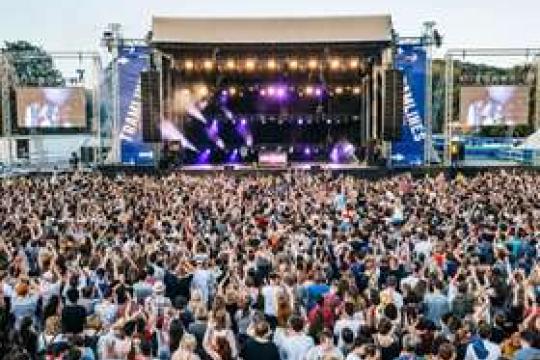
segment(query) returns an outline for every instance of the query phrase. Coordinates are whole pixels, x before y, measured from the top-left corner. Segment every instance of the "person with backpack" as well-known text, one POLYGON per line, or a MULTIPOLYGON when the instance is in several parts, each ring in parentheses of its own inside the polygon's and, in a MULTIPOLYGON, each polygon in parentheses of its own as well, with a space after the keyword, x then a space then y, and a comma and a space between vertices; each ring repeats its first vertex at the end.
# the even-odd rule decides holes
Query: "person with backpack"
POLYGON ((489 340, 491 336, 491 331, 490 327, 486 324, 481 324, 476 335, 472 337, 466 351, 465 360, 498 360, 501 355, 501 351, 500 346, 494 343, 489 340))

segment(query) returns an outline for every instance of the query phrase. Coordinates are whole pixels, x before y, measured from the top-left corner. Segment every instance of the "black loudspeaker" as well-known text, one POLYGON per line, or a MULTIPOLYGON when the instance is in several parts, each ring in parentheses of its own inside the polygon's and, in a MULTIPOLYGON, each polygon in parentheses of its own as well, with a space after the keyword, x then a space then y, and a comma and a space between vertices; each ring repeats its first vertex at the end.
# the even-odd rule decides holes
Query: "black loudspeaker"
POLYGON ((94 162, 94 148, 92 147, 81 147, 80 156, 81 154, 80 159, 82 163, 87 164, 94 162))
POLYGON ((385 89, 384 112, 383 135, 383 139, 386 141, 399 140, 401 137, 401 127, 404 115, 403 107, 404 91, 404 82, 403 73, 398 70, 387 70, 385 73, 385 89))
POLYGON ((142 105, 141 110, 143 140, 146 142, 161 142, 160 95, 160 90, 159 73, 156 71, 147 71, 141 73, 141 101, 142 105))
POLYGON ((29 145, 29 140, 27 139, 17 139, 16 142, 16 154, 18 159, 20 159, 29 160, 30 156, 29 145))

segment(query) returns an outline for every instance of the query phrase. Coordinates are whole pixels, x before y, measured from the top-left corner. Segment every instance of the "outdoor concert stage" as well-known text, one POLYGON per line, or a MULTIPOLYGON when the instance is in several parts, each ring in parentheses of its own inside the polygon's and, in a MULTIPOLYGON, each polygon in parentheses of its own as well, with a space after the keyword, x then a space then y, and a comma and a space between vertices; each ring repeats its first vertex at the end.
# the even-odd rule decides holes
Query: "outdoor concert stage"
MULTIPOLYGON (((141 153, 148 159, 165 162, 167 166, 197 169, 212 165, 218 168, 238 163, 253 164, 264 152, 282 152, 290 163, 321 163, 346 164, 356 159, 365 160, 385 142, 399 135, 403 117, 399 104, 403 101, 403 87, 393 69, 394 41, 391 16, 362 16, 295 18, 221 18, 215 19, 154 17, 151 41, 151 67, 141 74, 142 128, 144 143, 155 145, 142 152, 126 134, 121 134, 126 146, 122 151, 122 162, 139 164, 138 158, 141 153), (153 151, 155 156, 146 156, 153 151)), ((349 165, 327 165, 345 168, 349 165)), ((251 168, 245 164, 242 169, 251 168)))

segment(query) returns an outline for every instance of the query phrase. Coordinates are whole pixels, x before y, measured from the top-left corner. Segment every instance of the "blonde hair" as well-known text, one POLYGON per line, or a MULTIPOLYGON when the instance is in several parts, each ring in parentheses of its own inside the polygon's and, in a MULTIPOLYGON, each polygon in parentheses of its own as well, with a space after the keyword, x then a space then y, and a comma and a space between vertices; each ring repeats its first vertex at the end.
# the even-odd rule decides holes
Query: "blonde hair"
POLYGON ((45 330, 44 332, 48 335, 56 335, 60 333, 60 318, 57 316, 51 316, 50 318, 49 316, 45 322, 45 330))
POLYGON ((195 350, 197 345, 197 341, 194 335, 187 333, 185 333, 181 340, 180 344, 180 348, 186 351, 190 351, 191 352, 195 350))

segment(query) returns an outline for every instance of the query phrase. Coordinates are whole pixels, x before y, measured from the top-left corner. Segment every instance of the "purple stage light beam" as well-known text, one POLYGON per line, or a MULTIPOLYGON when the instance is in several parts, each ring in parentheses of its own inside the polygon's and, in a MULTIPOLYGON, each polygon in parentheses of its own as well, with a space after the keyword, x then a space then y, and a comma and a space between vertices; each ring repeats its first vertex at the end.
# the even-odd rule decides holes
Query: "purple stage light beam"
POLYGON ((207 164, 209 161, 211 157, 211 151, 210 149, 206 149, 202 152, 200 152, 196 160, 197 164, 207 164))

